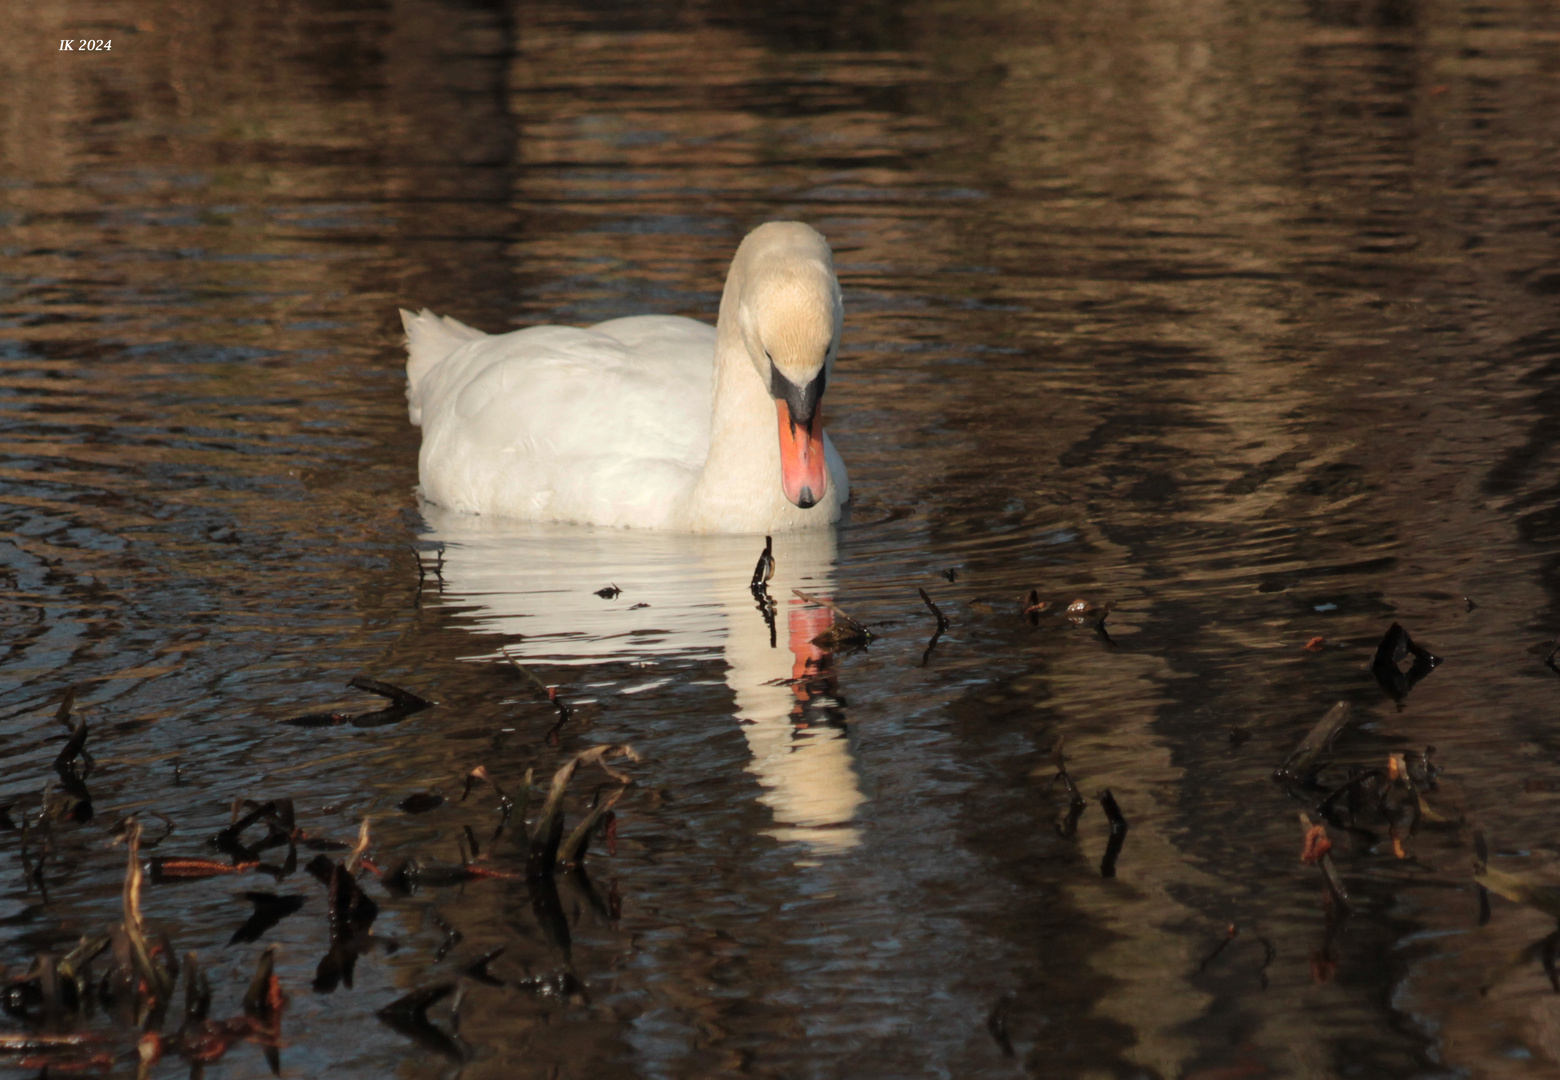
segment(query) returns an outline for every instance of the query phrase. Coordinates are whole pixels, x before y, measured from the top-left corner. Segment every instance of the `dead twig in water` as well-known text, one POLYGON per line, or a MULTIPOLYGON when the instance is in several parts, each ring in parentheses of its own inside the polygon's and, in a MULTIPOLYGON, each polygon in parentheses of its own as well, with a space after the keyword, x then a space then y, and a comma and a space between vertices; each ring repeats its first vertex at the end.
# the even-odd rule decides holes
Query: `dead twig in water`
POLYGON ((79 755, 84 765, 80 776, 83 780, 90 774, 93 762, 85 747, 88 736, 88 726, 83 718, 75 724, 65 746, 57 757, 54 763, 55 769, 63 771, 73 765, 79 755))
POLYGON ((773 555, 773 543, 772 536, 766 536, 765 547, 758 560, 753 573, 749 588, 756 592, 765 587, 771 579, 775 569, 775 561, 773 555))
POLYGON ((73 727, 70 717, 78 687, 72 684, 65 692, 56 710, 54 719, 69 732, 73 727))
POLYGON ((362 821, 357 842, 345 861, 344 868, 347 874, 355 875, 370 842, 370 818, 365 817, 362 821))
POLYGON ((535 673, 509 654, 509 649, 504 649, 504 659, 509 661, 509 665, 528 679, 533 686, 552 699, 552 688, 537 677, 535 673))
POLYGON ((365 894, 343 862, 334 862, 322 855, 313 859, 305 869, 327 887, 328 901, 329 949, 317 966, 313 987, 318 993, 331 993, 340 983, 352 989, 356 961, 362 952, 372 946, 371 927, 378 914, 378 904, 365 894))
POLYGON ((360 675, 350 680, 348 686, 388 698, 396 707, 409 712, 418 711, 433 707, 434 703, 399 687, 364 676, 360 675))
POLYGON ((198 857, 165 856, 149 859, 152 881, 159 883, 176 880, 197 880, 226 875, 244 873, 259 867, 259 860, 233 863, 198 857))
MULTIPOLYGON (((242 1005, 245 1016, 250 1020, 254 1037, 269 1049, 275 1050, 280 1034, 280 1022, 286 999, 274 970, 275 946, 270 946, 263 952, 256 965, 256 969, 244 996, 242 1005)), ((278 1072, 277 1066, 268 1052, 267 1057, 274 1072, 278 1072)))
POLYGON ((1349 721, 1351 709, 1349 702, 1340 700, 1329 710, 1278 768, 1274 775, 1276 779, 1305 784, 1313 780, 1320 767, 1319 761, 1349 721))
MULTIPOLYGON (((145 851, 155 847, 172 835, 176 828, 176 824, 171 817, 155 809, 143 808, 141 812, 154 816, 164 824, 163 832, 154 840, 148 840, 143 829, 141 840, 141 849, 145 851)), ((110 834, 116 837, 123 836, 129 816, 117 820, 108 830, 110 834)))
POLYGON ((229 939, 228 944, 256 942, 266 931, 302 908, 306 898, 295 895, 282 895, 261 891, 247 891, 241 895, 253 905, 253 912, 243 925, 239 927, 229 939))
POLYGON ((1050 601, 1041 599, 1037 589, 1032 588, 1026 596, 1020 599, 1022 617, 1032 626, 1038 626, 1040 617, 1051 605, 1050 601))
POLYGON ((1378 801, 1378 809, 1387 820, 1394 853, 1401 860, 1407 856, 1405 842, 1416 833, 1425 809, 1422 799, 1409 776, 1403 754, 1389 754, 1386 785, 1378 801))
POLYGON ((140 903, 143 881, 143 876, 139 858, 139 847, 141 828, 140 822, 131 817, 127 824, 125 840, 127 848, 126 876, 122 894, 123 928, 129 942, 135 967, 139 972, 152 996, 151 1008, 155 1010, 165 1004, 171 998, 173 987, 173 976, 167 967, 154 961, 152 951, 146 938, 140 903))
POLYGON ((924 603, 934 616, 937 623, 937 630, 939 634, 948 628, 949 621, 932 600, 924 588, 918 588, 918 592, 924 603))
POLYGON ((823 632, 813 639, 813 643, 827 649, 831 649, 856 643, 864 644, 874 640, 875 636, 865 626, 854 619, 832 602, 793 588, 792 593, 804 601, 827 609, 835 615, 838 621, 827 631, 823 632))
POLYGON ((1129 826, 1110 790, 1106 789, 1099 796, 1100 802, 1110 824, 1110 833, 1105 854, 1100 867, 1102 876, 1106 878, 1114 878, 1116 873, 1116 863, 1125 841, 1129 826))
POLYGON ((640 761, 639 755, 628 744, 599 744, 576 755, 576 761, 579 767, 595 765, 616 781, 625 785, 632 783, 633 779, 630 775, 616 770, 606 764, 607 759, 614 757, 622 757, 632 762, 640 761))
POLYGON ((453 980, 414 990, 379 1010, 376 1015, 382 1023, 420 1045, 456 1062, 464 1062, 467 1054, 456 1038, 433 1024, 427 1014, 430 1007, 457 991, 458 983, 453 980))
POLYGON ((1057 770, 1049 786, 1053 788, 1057 780, 1062 781, 1069 796, 1069 809, 1065 818, 1059 818, 1053 824, 1058 835, 1069 839, 1075 836, 1078 821, 1087 804, 1065 764, 1064 747, 1064 736, 1059 736, 1050 754, 1052 766, 1057 770))
POLYGON ((415 793, 406 797, 396 804, 398 809, 408 814, 421 814, 430 812, 445 803, 445 798, 437 789, 428 791, 415 793))
POLYGON ((95 765, 93 756, 85 749, 89 731, 85 718, 79 718, 72 724, 71 713, 77 689, 73 686, 66 691, 55 714, 55 720, 69 732, 67 742, 55 759, 53 766, 63 789, 76 801, 68 804, 68 816, 79 823, 90 820, 94 814, 91 794, 86 785, 95 765))
POLYGON ((612 809, 621 798, 627 788, 621 787, 604 799, 599 800, 587 815, 575 828, 559 847, 556 857, 557 865, 570 866, 582 862, 592 833, 597 825, 612 809))
POLYGON ((750 583, 750 591, 755 600, 757 608, 764 620, 769 633, 771 649, 776 647, 777 635, 776 617, 777 607, 768 590, 767 584, 774 574, 775 564, 772 549, 773 545, 772 536, 766 536, 766 545, 755 567, 750 583))
POLYGON ((52 851, 52 840, 47 811, 50 785, 45 785, 43 797, 43 806, 38 812, 38 823, 44 834, 42 848, 38 853, 36 864, 30 857, 30 845, 32 838, 32 830, 29 815, 23 811, 19 853, 24 873, 24 880, 30 889, 36 886, 45 903, 50 899, 44 876, 45 865, 52 851))
POLYGON ((1016 1053, 1009 1036, 1007 1028, 1007 1019, 1015 1000, 1015 994, 1010 991, 1001 997, 988 1015, 987 1028, 996 1042, 1003 1056, 1010 1058, 1015 1057, 1016 1053))
POLYGON ((1302 811, 1299 815, 1300 824, 1305 831, 1301 858, 1304 863, 1318 865, 1328 889, 1329 895, 1337 910, 1342 913, 1350 912, 1348 893, 1336 869, 1330 854, 1332 845, 1324 825, 1313 820, 1310 815, 1302 811))
MULTIPOLYGON (((427 567, 423 560, 423 555, 428 552, 415 545, 408 545, 416 561, 419 575, 419 586, 417 602, 414 606, 420 607, 420 597, 421 589, 425 584, 427 573, 427 567)), ((444 580, 442 576, 444 546, 441 541, 432 549, 435 559, 433 571, 439 586, 439 593, 443 591, 444 580)))
POLYGON ((489 986, 500 987, 505 985, 503 980, 491 974, 488 969, 492 962, 504 954, 507 946, 500 945, 490 949, 482 955, 462 966, 460 972, 461 976, 489 986))
POLYGON ((1264 952, 1263 962, 1259 967, 1258 972, 1262 988, 1267 990, 1268 984, 1266 972, 1268 968, 1277 955, 1276 949, 1267 938, 1259 936, 1257 940, 1263 946, 1264 952))
POLYGON ((1395 700, 1400 702, 1415 685, 1442 663, 1442 659, 1415 643, 1399 623, 1393 622, 1379 644, 1371 666, 1372 672, 1382 689, 1395 700), (1397 664, 1408 655, 1415 657, 1408 671, 1402 670, 1397 664))
POLYGON ((572 711, 563 701, 557 693, 557 687, 547 685, 531 670, 518 662, 507 650, 503 650, 504 657, 512 666, 541 691, 550 703, 556 707, 559 713, 559 719, 546 734, 545 739, 549 744, 555 743, 557 734, 562 727, 571 717, 572 711))
POLYGON ((1230 923, 1227 927, 1225 935, 1199 964, 1196 970, 1199 973, 1203 972, 1228 946, 1239 934, 1239 929, 1234 923, 1230 923))
POLYGON ((479 765, 466 775, 460 801, 465 801, 469 795, 475 781, 480 780, 488 784, 499 798, 500 810, 500 820, 491 838, 491 842, 496 842, 510 823, 518 806, 520 820, 523 827, 535 770, 527 769, 517 796, 513 798, 502 789, 483 766, 479 765))
POLYGON ((433 707, 434 703, 393 685, 359 675, 350 680, 348 686, 387 698, 390 704, 384 708, 364 713, 312 713, 285 719, 278 722, 288 725, 309 728, 336 726, 349 724, 359 727, 375 727, 391 724, 417 712, 433 707))
POLYGON ((421 886, 444 887, 482 880, 513 880, 522 878, 523 874, 493 869, 476 863, 464 862, 458 865, 446 864, 428 864, 409 859, 387 872, 384 879, 385 887, 394 893, 409 894, 421 886))
POLYGON ((932 600, 924 588, 919 588, 918 591, 921 598, 936 619, 936 628, 923 653, 921 664, 923 668, 927 666, 933 651, 943 633, 949 626, 948 620, 932 600))
POLYGON ((1094 628, 1097 634, 1107 645, 1112 647, 1116 644, 1109 634, 1105 627, 1106 620, 1116 605, 1116 601, 1109 601, 1103 607, 1094 628))
POLYGON ((527 876, 532 879, 549 875, 556 864, 563 831, 562 801, 569 782, 580 767, 592 764, 598 765, 614 779, 624 784, 630 783, 632 778, 609 767, 604 760, 611 756, 621 756, 633 761, 638 761, 638 754, 627 744, 602 744, 576 755, 556 771, 551 782, 549 792, 530 837, 527 858, 527 876))
POLYGON ((480 780, 486 783, 491 787, 502 803, 508 803, 509 799, 507 795, 492 777, 484 766, 480 765, 470 771, 465 778, 463 790, 460 801, 464 802, 471 792, 474 781, 480 780))
POLYGON ((1361 795, 1368 789, 1375 789, 1385 784, 1386 775, 1382 770, 1372 769, 1351 775, 1347 780, 1328 794, 1316 808, 1317 812, 1340 827, 1344 827, 1342 821, 1338 815, 1338 803, 1347 797, 1351 825, 1355 817, 1361 795))

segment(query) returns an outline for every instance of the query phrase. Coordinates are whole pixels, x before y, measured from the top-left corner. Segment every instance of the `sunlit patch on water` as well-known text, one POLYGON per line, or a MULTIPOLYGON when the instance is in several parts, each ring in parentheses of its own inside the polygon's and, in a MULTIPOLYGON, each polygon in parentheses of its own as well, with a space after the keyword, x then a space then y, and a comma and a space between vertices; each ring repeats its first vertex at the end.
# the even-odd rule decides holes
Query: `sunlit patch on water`
MULTIPOLYGON (((495 635, 495 651, 470 658, 475 663, 501 663, 510 656, 527 664, 578 666, 715 659, 722 663, 736 704, 733 715, 752 752, 748 767, 764 789, 759 799, 776 817, 771 835, 820 853, 845 851, 860 842, 852 820, 864 799, 852 762, 845 715, 838 698, 834 652, 813 642, 833 626, 834 614, 792 594, 796 588, 832 600, 837 546, 832 530, 777 535, 773 541, 773 575, 760 592, 752 588, 754 565, 765 548, 753 537, 668 535, 642 531, 521 523, 449 513, 424 505, 431 529, 420 537, 437 582, 439 603, 457 610, 474 634, 495 635)), ((647 693, 672 681, 664 679, 615 690, 620 696, 647 693)))

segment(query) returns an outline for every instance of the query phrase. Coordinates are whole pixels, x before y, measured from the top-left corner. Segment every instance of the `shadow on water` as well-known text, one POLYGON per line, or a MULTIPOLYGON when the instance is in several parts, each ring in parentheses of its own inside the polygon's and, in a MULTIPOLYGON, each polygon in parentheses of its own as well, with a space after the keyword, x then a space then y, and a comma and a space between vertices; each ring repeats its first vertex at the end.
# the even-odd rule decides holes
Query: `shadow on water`
POLYGON ((1334 0, 1298 6, 1083 3, 478 4, 417 0, 354 8, 295 0, 250 7, 46 0, 0 11, 0 750, 9 766, 0 789, 0 1067, 155 1075, 546 1076, 1007 1076, 1550 1075, 1559 1056, 1554 887, 1556 539, 1557 200, 1560 21, 1542 4, 1334 0), (763 539, 666 537, 453 518, 415 499, 417 432, 406 423, 395 308, 427 306, 489 330, 661 310, 710 318, 734 243, 761 219, 807 218, 835 245, 848 325, 829 417, 858 493, 848 522, 823 536, 763 539))

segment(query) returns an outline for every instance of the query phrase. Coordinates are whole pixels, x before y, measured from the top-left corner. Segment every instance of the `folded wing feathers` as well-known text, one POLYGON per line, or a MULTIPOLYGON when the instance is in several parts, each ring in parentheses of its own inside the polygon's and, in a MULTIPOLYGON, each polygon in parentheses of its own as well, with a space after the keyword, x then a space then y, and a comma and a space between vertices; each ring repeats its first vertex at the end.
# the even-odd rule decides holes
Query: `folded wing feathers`
POLYGON ((425 308, 415 314, 405 309, 400 310, 406 336, 409 409, 412 423, 421 425, 421 406, 417 394, 418 386, 427 373, 462 343, 483 338, 487 335, 451 317, 439 316, 425 308))

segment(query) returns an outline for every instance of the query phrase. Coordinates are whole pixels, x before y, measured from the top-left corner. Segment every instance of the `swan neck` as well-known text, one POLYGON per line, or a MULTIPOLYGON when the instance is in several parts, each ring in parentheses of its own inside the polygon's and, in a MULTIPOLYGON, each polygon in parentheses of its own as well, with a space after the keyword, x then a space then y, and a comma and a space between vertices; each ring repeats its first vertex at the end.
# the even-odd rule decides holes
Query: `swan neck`
POLYGON ((782 483, 779 417, 768 379, 750 353, 743 325, 750 275, 761 264, 749 237, 738 250, 727 276, 717 319, 709 447, 706 461, 687 503, 685 527, 693 531, 763 532, 811 526, 838 518, 839 492, 832 481, 822 503, 805 510, 787 500, 782 483))
POLYGON ((690 526, 697 530, 724 530, 729 522, 781 512, 780 459, 775 406, 745 346, 738 310, 745 274, 740 257, 728 275, 717 321, 709 451, 702 472, 693 492, 690 526))
POLYGON ((705 473, 713 471, 736 483, 740 472, 750 475, 739 478, 745 483, 772 488, 779 469, 779 452, 775 406, 747 350, 737 311, 740 293, 739 268, 734 267, 724 293, 718 318, 712 408, 711 444, 705 473))

